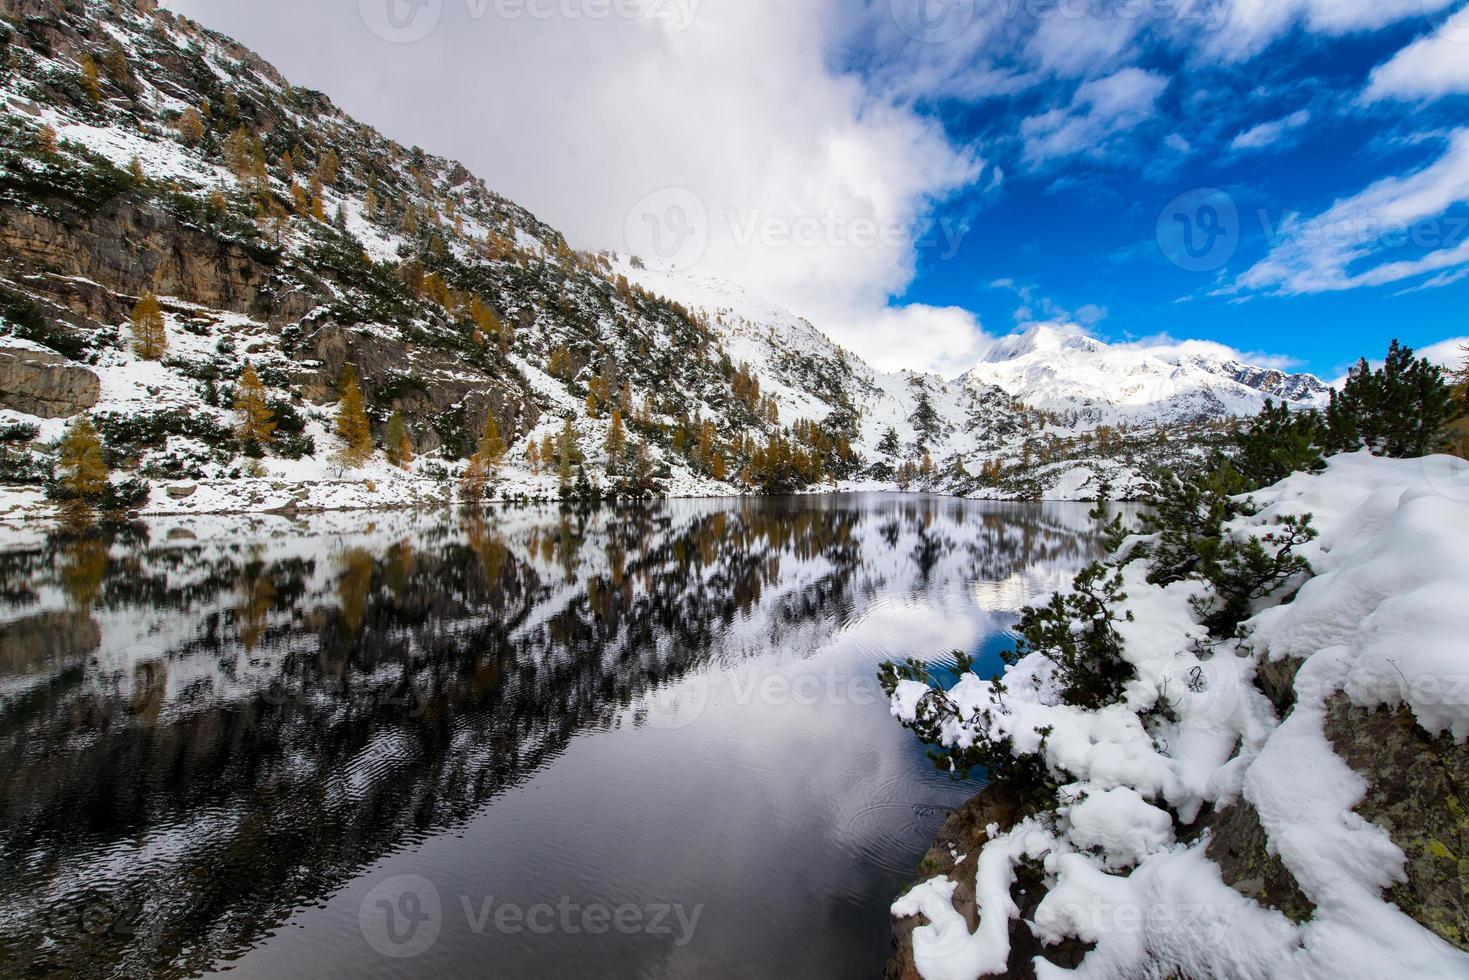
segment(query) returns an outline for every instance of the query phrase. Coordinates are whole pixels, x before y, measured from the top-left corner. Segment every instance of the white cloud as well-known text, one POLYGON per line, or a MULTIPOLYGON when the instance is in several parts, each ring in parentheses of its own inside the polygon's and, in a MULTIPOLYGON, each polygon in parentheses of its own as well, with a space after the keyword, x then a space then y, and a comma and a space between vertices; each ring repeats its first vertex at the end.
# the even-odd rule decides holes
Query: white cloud
POLYGON ((1452 270, 1469 263, 1469 222, 1448 215, 1449 210, 1469 200, 1469 131, 1469 127, 1449 134, 1443 155, 1415 173, 1381 179, 1356 195, 1339 201, 1314 219, 1288 221, 1280 231, 1282 239, 1265 258, 1241 275, 1232 290, 1271 290, 1284 295, 1334 291, 1399 282, 1419 275, 1452 270), (1390 260, 1390 255, 1411 244, 1421 253, 1407 259, 1390 260))
POLYGON ((919 369, 951 378, 972 369, 996 339, 985 332, 973 313, 961 308, 911 304, 903 307, 878 310, 858 309, 842 321, 840 330, 828 331, 842 338, 843 343, 879 370, 919 369))
POLYGON ((1465 36, 1454 34, 1436 34, 1421 38, 1400 51, 1390 60, 1374 70, 1364 96, 1365 101, 1373 102, 1391 99, 1415 100, 1435 98, 1451 94, 1469 92, 1469 6, 1459 15, 1465 22, 1463 29, 1465 36))
POLYGON ((1200 0, 1199 9, 1207 12, 1204 35, 1198 42, 1198 52, 1207 59, 1226 62, 1239 62, 1258 55, 1272 43, 1298 27, 1315 34, 1335 37, 1380 29, 1408 18, 1418 17, 1444 9, 1457 0, 1200 0))
POLYGON ((1251 366, 1289 372, 1299 371, 1304 365, 1300 359, 1292 356, 1262 352, 1248 352, 1213 341, 1192 339, 1178 340, 1166 332, 1155 335, 1136 339, 1114 345, 1121 348, 1149 353, 1171 363, 1178 363, 1187 358, 1199 357, 1219 361, 1232 361, 1251 366))
MULTIPOLYGON (((258 0, 246 6, 217 0, 171 0, 169 5, 254 45, 296 82, 327 90, 345 109, 400 140, 462 161, 497 191, 533 210, 583 248, 629 249, 623 231, 641 201, 663 188, 688 188, 709 214, 710 241, 695 268, 723 275, 813 320, 844 344, 853 341, 844 323, 878 322, 891 297, 901 295, 914 277, 919 247, 907 233, 938 200, 985 177, 983 164, 968 149, 952 145, 939 125, 832 67, 826 58, 841 0, 738 0, 674 5, 693 12, 686 30, 645 18, 500 16, 502 5, 444 2, 439 26, 416 44, 388 44, 373 35, 358 18, 357 4, 303 4, 296 0, 258 0), (783 228, 800 234, 799 242, 771 245, 783 228), (745 240, 751 227, 778 233, 745 240)), ((531 3, 513 9, 593 9, 597 4, 531 3)))
POLYGON ((1259 124, 1235 136, 1230 144, 1230 148, 1237 151, 1263 149, 1276 143, 1287 134, 1306 125, 1311 119, 1310 111, 1303 109, 1283 118, 1259 124))
POLYGON ((1427 359, 1431 362, 1443 367, 1456 370, 1464 367, 1469 357, 1469 335, 1450 339, 1426 346, 1415 352, 1420 356, 1427 359))
POLYGON ((1054 110, 1022 120, 1020 131, 1025 143, 1025 156, 1030 163, 1039 163, 1081 153, 1104 154, 1108 138, 1133 129, 1154 116, 1159 98, 1168 87, 1167 76, 1133 67, 1103 78, 1086 82, 1079 86, 1069 108, 1054 110))

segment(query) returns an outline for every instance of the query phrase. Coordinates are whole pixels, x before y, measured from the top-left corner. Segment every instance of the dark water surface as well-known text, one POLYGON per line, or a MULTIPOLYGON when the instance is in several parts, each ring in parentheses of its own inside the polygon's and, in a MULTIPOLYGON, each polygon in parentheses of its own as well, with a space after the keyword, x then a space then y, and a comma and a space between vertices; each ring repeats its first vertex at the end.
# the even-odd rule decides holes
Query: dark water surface
POLYGON ((941 775, 889 714, 874 677, 880 661, 911 656, 940 661, 961 647, 996 662, 1023 602, 1059 586, 1096 551, 1084 505, 1005 505, 886 495, 757 501, 693 501, 572 512, 549 507, 494 510, 475 520, 407 514, 160 520, 103 541, 66 542, 35 531, 0 548, 0 976, 145 977, 219 973, 248 977, 877 977, 888 952, 888 905, 908 880, 946 813, 977 789, 941 775))

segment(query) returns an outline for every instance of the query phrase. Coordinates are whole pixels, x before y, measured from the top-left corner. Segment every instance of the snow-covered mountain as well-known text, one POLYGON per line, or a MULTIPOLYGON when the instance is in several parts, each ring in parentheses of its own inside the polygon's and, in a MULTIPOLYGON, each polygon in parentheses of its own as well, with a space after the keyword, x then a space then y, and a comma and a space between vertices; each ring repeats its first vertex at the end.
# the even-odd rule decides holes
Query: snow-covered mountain
MULTIPOLYGON (((1147 467, 1208 449, 1228 416, 1256 412, 1267 393, 1309 398, 1321 384, 1247 366, 1209 349, 1179 347, 1173 355, 1119 348, 1047 327, 1004 341, 964 379, 876 370, 800 317, 720 278, 652 269, 634 257, 575 251, 562 235, 452 161, 400 145, 346 115, 323 94, 295 87, 249 49, 149 2, 82 0, 0 30, 6 53, 0 162, 0 514, 44 513, 43 486, 68 420, 87 413, 119 467, 152 484, 153 511, 379 506, 444 499, 492 420, 506 447, 493 485, 496 496, 552 497, 566 492, 574 469, 584 491, 689 494, 786 491, 824 486, 910 487, 993 497, 1088 497, 1106 480, 1124 493, 1147 467), (249 458, 235 432, 234 387, 251 365, 278 424, 262 458, 249 458), (378 453, 347 468, 334 420, 346 368, 357 374, 378 453), (147 294, 158 295, 167 349, 146 359, 134 345, 130 316, 147 294)), ((28 4, 0 0, 0 13, 19 17, 28 4)))
POLYGON ((1307 406, 1319 404, 1328 390, 1325 384, 1311 375, 1287 375, 1281 371, 1245 365, 1221 350, 1191 351, 1188 345, 1156 349, 1104 343, 1065 326, 1041 323, 997 343, 977 367, 960 379, 964 385, 998 387, 1030 406, 1059 415, 1075 424, 1163 424, 1196 422, 1258 413, 1267 397, 1307 406))

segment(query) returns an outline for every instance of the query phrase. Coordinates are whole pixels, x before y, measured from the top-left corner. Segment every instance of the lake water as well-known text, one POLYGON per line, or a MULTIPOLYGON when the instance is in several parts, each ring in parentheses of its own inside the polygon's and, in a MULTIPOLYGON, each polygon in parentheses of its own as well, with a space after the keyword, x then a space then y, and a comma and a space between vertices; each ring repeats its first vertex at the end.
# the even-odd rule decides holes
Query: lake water
POLYGON ((886 494, 751 501, 678 501, 635 508, 507 507, 470 519, 407 513, 156 521, 101 540, 67 542, 35 532, 0 549, 0 976, 135 977, 217 973, 248 977, 855 977, 880 975, 890 942, 887 907, 908 881, 946 814, 978 789, 935 770, 920 745, 891 718, 874 676, 881 661, 912 656, 941 663, 963 648, 993 670, 1023 603, 1060 586, 1098 550, 1084 505, 1006 505, 886 494))

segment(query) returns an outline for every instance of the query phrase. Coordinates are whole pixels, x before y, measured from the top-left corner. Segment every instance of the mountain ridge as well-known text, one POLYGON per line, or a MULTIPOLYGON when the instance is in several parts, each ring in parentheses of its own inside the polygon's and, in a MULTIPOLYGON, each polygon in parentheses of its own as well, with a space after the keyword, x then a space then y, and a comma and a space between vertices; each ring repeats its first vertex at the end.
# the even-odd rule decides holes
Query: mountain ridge
POLYGON ((1230 407, 1254 408, 1250 398, 1196 404, 1191 412, 1069 413, 969 373, 963 384, 913 372, 880 373, 806 321, 721 278, 659 271, 630 256, 574 251, 560 233, 453 161, 397 144, 338 110, 326 95, 296 88, 255 53, 191 21, 144 2, 0 0, 6 147, 0 166, 0 419, 0 479, 10 485, 0 511, 36 515, 66 418, 89 412, 100 425, 112 464, 153 484, 151 509, 382 506, 447 501, 489 418, 508 444, 494 487, 497 497, 556 497, 570 492, 569 472, 585 492, 698 494, 893 486, 992 497, 1089 497, 1105 482, 1129 488, 1148 466, 1184 461, 1220 439, 1230 407), (402 468, 377 455, 361 466, 343 467, 332 421, 339 377, 349 364, 360 377, 376 442, 400 419, 417 460, 402 468), (257 369, 281 425, 264 458, 249 458, 234 435, 233 386, 248 362, 257 369), (159 295, 170 349, 159 361, 142 360, 130 345, 128 317, 140 296, 159 295), (69 393, 51 418, 32 414, 39 390, 69 393), (626 434, 621 449, 611 437, 614 411, 626 434))

